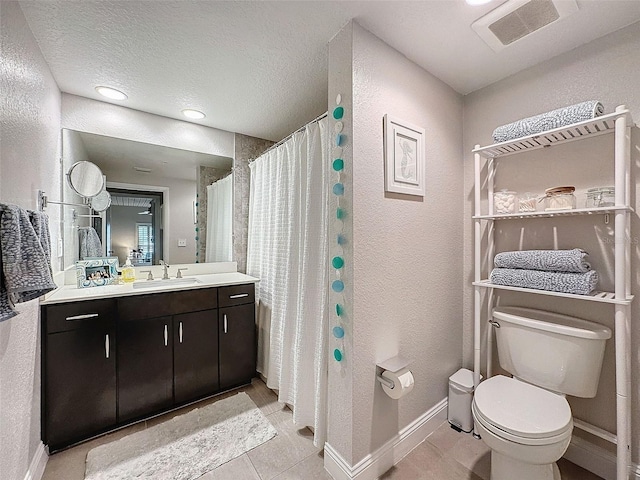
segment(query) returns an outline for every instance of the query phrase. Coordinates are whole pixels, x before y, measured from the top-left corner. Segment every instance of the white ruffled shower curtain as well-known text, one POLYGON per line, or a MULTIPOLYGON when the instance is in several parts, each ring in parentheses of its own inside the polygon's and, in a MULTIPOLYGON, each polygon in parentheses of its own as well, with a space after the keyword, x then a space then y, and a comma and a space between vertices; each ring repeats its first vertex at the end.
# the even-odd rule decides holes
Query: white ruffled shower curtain
POLYGON ((211 185, 207 186, 207 210, 205 254, 205 262, 227 262, 232 261, 233 255, 232 211, 233 193, 233 174, 226 177, 215 182, 211 185))
POLYGON ((314 432, 314 445, 323 447, 326 436, 327 392, 328 292, 328 241, 327 237, 329 173, 326 145, 327 118, 310 124, 277 147, 269 151, 251 163, 247 273, 260 279, 256 286, 258 334, 258 371, 266 378, 268 387, 279 391, 279 400, 293 406, 293 421, 297 426, 310 426, 314 432))

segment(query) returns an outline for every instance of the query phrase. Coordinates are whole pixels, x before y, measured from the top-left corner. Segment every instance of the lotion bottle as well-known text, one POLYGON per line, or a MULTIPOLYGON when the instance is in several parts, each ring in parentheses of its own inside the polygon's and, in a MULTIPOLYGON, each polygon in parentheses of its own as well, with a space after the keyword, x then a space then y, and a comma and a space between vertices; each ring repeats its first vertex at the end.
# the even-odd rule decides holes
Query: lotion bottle
POLYGON ((122 268, 122 280, 126 283, 131 283, 135 281, 135 269, 131 263, 130 258, 128 257, 123 267, 122 268))

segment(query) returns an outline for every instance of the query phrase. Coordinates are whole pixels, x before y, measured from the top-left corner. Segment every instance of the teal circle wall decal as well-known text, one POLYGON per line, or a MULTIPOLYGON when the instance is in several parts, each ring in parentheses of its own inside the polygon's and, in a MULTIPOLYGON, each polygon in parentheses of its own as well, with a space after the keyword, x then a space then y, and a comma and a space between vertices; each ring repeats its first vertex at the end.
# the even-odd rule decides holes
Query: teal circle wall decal
POLYGON ((337 316, 342 316, 343 311, 343 307, 339 304, 336 304, 336 312, 337 316))
POLYGON ((346 211, 343 209, 339 207, 336 210, 336 218, 340 220, 344 219, 346 215, 346 211))
POLYGON ((343 358, 343 354, 342 353, 339 349, 335 349, 334 352, 334 356, 335 360, 339 362, 342 361, 343 358))
POLYGON ((337 106, 333 111, 333 115, 334 119, 339 120, 343 118, 344 112, 344 108, 341 106, 337 106))
POLYGON ((333 193, 338 196, 340 196, 344 194, 344 185, 341 183, 335 183, 333 187, 333 193))
POLYGON ((344 261, 342 257, 338 256, 337 256, 332 259, 332 264, 335 269, 339 269, 343 267, 344 265, 344 261))
POLYGON ((336 280, 332 282, 332 288, 334 292, 339 293, 343 291, 344 289, 344 283, 340 280, 336 280))
POLYGON ((345 333, 343 328, 339 326, 335 326, 333 329, 333 333, 334 337, 339 339, 344 337, 344 333, 345 333))
POLYGON ((332 165, 333 169, 333 170, 338 172, 343 170, 344 166, 344 160, 340 158, 338 158, 334 160, 332 165))

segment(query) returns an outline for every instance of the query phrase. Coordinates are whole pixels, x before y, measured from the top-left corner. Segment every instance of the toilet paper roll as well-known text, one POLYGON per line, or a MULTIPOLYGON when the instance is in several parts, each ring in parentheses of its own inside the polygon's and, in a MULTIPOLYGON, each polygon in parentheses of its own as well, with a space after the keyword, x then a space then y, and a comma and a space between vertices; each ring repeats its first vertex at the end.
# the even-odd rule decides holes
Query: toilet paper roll
POLYGON ((394 382, 394 388, 392 389, 382 383, 382 388, 388 396, 394 399, 399 399, 410 393, 414 386, 414 378, 411 372, 408 368, 404 368, 396 372, 393 372, 386 370, 382 372, 382 377, 386 378, 394 382))

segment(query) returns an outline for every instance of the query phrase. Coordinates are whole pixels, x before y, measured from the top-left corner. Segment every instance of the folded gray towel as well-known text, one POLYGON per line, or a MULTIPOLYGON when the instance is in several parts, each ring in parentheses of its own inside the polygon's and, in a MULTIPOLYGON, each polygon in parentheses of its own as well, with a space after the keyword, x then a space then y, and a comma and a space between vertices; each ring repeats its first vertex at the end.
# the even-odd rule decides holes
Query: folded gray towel
POLYGON ((82 260, 92 257, 99 257, 103 256, 102 246, 98 235, 96 231, 93 227, 79 227, 78 231, 79 237, 79 259, 82 260))
POLYGON ((566 293, 586 295, 592 292, 595 288, 598 282, 598 277, 597 272, 593 270, 583 273, 554 272, 522 269, 495 268, 491 273, 490 278, 491 283, 499 285, 519 287, 566 293))
POLYGON ((590 264, 585 260, 588 254, 584 250, 578 249, 570 250, 535 250, 503 252, 496 255, 494 261, 495 267, 501 268, 524 269, 550 271, 562 272, 585 273, 591 269, 590 264))
POLYGON ((519 120, 496 128, 493 133, 493 138, 496 143, 507 141, 569 125, 594 118, 603 114, 604 110, 603 105, 599 101, 592 100, 564 107, 548 112, 519 120))
POLYGON ((0 321, 14 317, 17 313, 13 307, 16 303, 26 302, 37 298, 56 288, 52 275, 50 260, 50 241, 48 223, 48 218, 45 213, 29 211, 13 205, 0 204, 0 249, 2 281, 0 283, 0 321))

